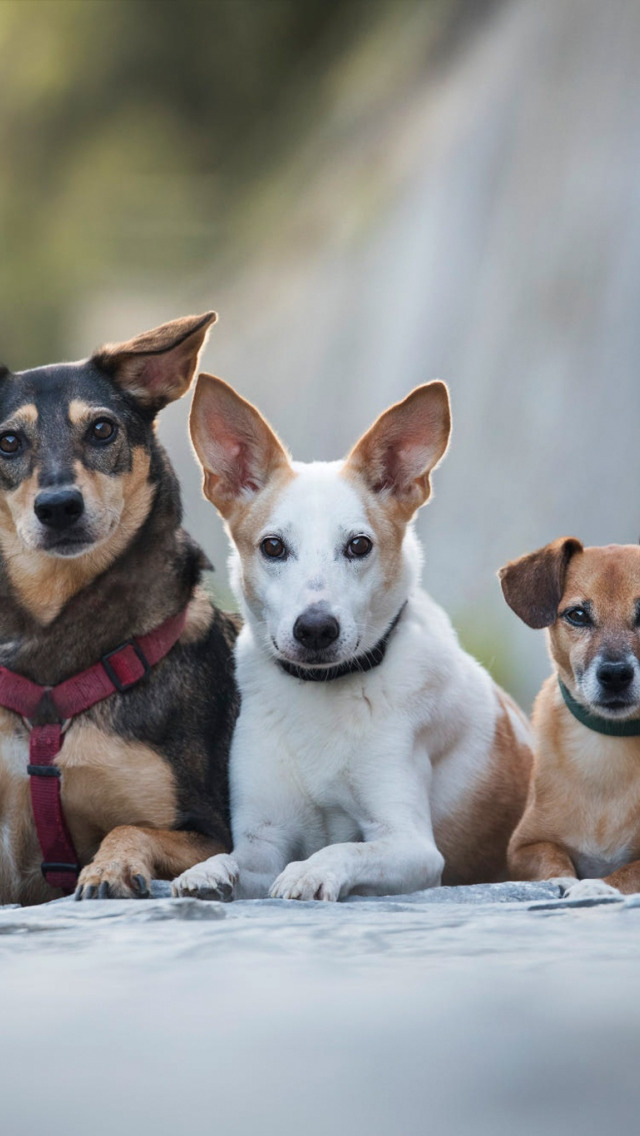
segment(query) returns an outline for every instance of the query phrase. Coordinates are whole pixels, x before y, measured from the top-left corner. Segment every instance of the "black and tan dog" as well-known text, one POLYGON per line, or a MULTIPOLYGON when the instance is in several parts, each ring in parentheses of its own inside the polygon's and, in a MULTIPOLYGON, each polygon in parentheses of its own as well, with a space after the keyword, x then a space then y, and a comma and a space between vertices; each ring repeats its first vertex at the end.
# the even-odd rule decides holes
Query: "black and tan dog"
MULTIPOLYGON (((188 389, 214 313, 174 321, 122 344, 105 347, 88 360, 13 373, 0 368, 0 666, 42 685, 53 686, 82 672, 124 642, 147 634, 184 609, 187 619, 177 644, 134 687, 114 694, 70 720, 58 758, 63 813, 82 868, 77 897, 146 895, 151 877, 170 878, 213 853, 228 849, 227 753, 237 709, 232 653, 236 630, 233 620, 212 607, 199 581, 207 560, 181 527, 181 506, 177 479, 153 431, 156 412, 188 389)), ((29 729, 18 713, 0 707, 0 902, 36 903, 60 894, 43 879, 28 776, 29 729)))

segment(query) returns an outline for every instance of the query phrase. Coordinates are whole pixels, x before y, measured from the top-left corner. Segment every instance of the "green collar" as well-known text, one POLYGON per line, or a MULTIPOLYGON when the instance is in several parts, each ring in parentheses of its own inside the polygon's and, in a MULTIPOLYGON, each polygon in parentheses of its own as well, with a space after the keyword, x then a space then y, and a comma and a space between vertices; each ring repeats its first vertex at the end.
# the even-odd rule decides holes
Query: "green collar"
POLYGON ((576 719, 590 729, 604 735, 616 737, 623 737, 640 736, 640 719, 620 721, 609 720, 587 711, 581 704, 576 701, 562 681, 558 678, 559 687, 566 705, 576 719))

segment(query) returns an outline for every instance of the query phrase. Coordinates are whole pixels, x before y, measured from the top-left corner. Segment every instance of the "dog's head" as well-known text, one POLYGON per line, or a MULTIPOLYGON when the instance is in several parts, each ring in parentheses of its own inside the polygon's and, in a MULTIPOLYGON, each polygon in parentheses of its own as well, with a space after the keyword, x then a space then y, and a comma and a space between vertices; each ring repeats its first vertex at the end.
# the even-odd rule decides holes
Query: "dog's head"
POLYGON ((190 423, 193 442, 204 471, 204 492, 224 517, 236 549, 231 572, 257 639, 270 654, 303 667, 335 666, 366 653, 381 639, 404 601, 419 566, 415 538, 406 529, 414 513, 430 496, 430 473, 446 450, 450 429, 449 401, 445 385, 437 381, 415 389, 405 400, 384 412, 342 463, 292 463, 280 441, 256 409, 220 379, 201 374, 195 392, 190 423))
POLYGON ((47 366, 16 373, 0 368, 0 546, 9 560, 23 551, 61 559, 78 559, 103 546, 119 533, 118 544, 137 530, 149 510, 152 494, 149 481, 154 417, 159 409, 185 392, 191 382, 209 326, 216 320, 215 313, 175 320, 125 343, 105 346, 86 361, 47 366))
POLYGON ((561 678, 572 694, 599 715, 615 720, 636 716, 640 711, 640 546, 583 547, 576 538, 561 538, 539 550, 506 565, 499 573, 503 591, 508 604, 525 623, 534 628, 549 628, 550 651, 561 678))

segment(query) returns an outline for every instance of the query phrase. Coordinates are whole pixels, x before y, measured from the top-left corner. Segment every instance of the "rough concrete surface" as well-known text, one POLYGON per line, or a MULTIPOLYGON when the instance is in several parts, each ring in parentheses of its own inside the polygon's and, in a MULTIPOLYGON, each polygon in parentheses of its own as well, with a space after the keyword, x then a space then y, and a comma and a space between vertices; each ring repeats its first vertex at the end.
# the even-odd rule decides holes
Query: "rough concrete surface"
POLYGON ((637 1132, 640 1097, 640 896, 619 900, 563 901, 554 884, 508 884, 469 888, 447 888, 387 899, 354 899, 337 905, 258 900, 224 905, 188 899, 153 898, 147 901, 59 901, 38 908, 0 908, 0 1118, 4 1136, 93 1136, 203 1132, 273 1136, 463 1134, 524 1136, 637 1132))

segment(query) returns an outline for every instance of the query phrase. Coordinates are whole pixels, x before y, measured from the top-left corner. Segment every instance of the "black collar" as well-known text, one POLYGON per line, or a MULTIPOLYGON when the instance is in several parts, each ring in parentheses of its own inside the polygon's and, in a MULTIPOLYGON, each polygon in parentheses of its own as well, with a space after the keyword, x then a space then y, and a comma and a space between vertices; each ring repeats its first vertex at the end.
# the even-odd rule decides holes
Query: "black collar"
POLYGON ((308 667, 300 666, 281 659, 277 660, 281 669, 290 676, 306 681, 315 682, 328 682, 352 674, 363 674, 380 665, 384 659, 389 640, 403 613, 407 603, 405 601, 380 640, 368 651, 362 655, 335 666, 327 667, 308 667))

